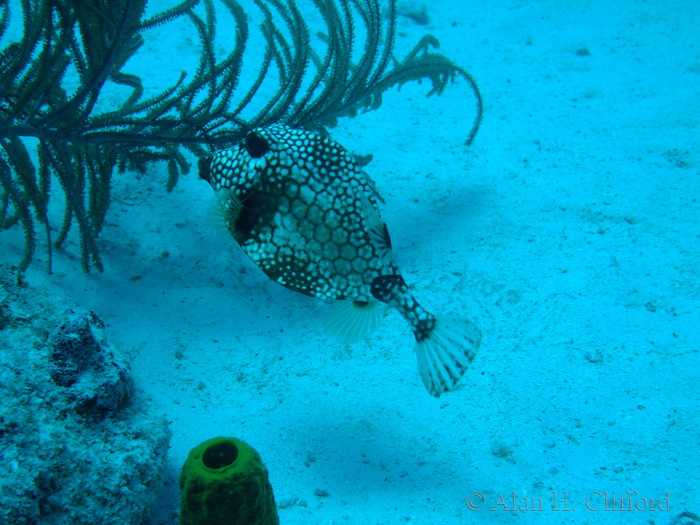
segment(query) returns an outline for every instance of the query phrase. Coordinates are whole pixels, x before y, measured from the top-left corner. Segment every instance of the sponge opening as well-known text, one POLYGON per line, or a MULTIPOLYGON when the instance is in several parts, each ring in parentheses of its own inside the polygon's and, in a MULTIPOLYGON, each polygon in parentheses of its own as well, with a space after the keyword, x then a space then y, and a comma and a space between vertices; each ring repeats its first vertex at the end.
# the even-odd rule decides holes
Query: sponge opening
POLYGON ((233 442, 225 441, 224 442, 218 443, 208 448, 204 453, 202 457, 203 464, 207 467, 213 469, 220 469, 228 466, 234 463, 238 456, 238 449, 233 442))

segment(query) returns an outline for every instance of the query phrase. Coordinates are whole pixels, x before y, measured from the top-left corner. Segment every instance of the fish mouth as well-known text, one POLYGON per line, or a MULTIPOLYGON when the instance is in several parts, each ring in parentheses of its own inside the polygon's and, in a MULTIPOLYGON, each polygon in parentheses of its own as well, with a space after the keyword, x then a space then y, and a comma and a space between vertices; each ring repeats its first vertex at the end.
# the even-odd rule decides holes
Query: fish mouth
POLYGON ((200 157, 198 161, 198 170, 199 178, 204 180, 211 185, 211 163, 212 159, 211 155, 206 157, 200 157))

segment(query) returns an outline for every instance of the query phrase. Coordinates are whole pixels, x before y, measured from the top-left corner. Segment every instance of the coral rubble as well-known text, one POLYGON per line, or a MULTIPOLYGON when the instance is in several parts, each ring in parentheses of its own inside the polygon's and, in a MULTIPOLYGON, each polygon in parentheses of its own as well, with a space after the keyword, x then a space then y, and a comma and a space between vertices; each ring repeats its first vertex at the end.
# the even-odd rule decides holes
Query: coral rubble
POLYGON ((151 402, 135 393, 126 355, 104 338, 102 323, 94 313, 69 308, 59 299, 27 286, 18 287, 4 270, 0 275, 0 464, 4 465, 0 473, 0 523, 27 524, 77 524, 146 523, 161 485, 161 476, 171 434, 163 417, 155 414, 151 402))

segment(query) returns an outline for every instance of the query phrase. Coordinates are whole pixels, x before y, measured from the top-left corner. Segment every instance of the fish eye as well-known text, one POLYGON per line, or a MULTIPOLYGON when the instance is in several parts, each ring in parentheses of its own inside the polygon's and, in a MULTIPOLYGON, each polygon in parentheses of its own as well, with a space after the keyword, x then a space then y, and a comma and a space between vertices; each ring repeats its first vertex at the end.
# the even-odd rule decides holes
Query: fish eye
POLYGON ((251 131, 247 135, 245 139, 245 148, 252 158, 259 158, 261 157, 270 150, 270 144, 262 137, 256 133, 251 131))

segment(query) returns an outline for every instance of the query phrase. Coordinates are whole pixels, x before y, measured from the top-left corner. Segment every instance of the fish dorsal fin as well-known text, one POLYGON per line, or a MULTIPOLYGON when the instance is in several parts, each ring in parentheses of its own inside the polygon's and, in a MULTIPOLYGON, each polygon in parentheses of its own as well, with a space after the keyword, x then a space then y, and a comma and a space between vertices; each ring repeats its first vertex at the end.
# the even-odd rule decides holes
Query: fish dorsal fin
POLYGON ((242 241, 242 236, 236 227, 236 222, 243 208, 243 205, 234 190, 225 188, 217 190, 209 210, 209 215, 213 222, 221 228, 226 231, 240 244, 242 241))
POLYGON ((393 260, 391 239, 386 224, 382 219, 377 209, 372 204, 366 196, 362 195, 360 199, 362 204, 367 229, 370 241, 375 248, 379 256, 386 265, 390 264, 393 260))

